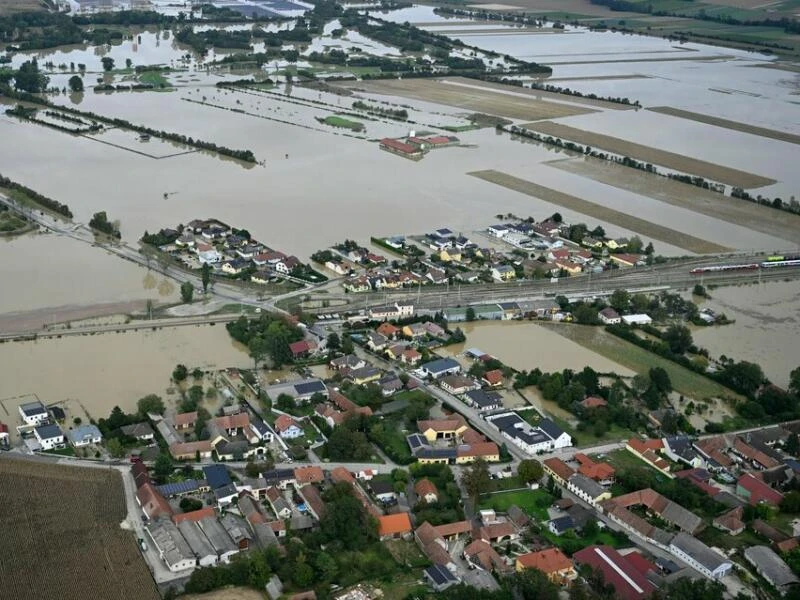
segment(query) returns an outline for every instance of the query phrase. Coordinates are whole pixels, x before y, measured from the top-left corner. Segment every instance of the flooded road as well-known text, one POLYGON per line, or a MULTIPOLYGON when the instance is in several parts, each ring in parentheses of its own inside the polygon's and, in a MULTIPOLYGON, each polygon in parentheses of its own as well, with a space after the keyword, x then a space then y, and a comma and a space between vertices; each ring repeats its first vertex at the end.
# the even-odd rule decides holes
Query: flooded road
POLYGON ((560 371, 564 369, 582 370, 585 366, 589 366, 599 372, 613 372, 624 376, 633 375, 632 371, 561 336, 540 326, 534 322, 512 321, 479 321, 471 323, 458 323, 468 339, 464 344, 456 344, 442 348, 439 352, 448 355, 458 355, 470 348, 477 348, 497 358, 507 365, 519 370, 530 370, 538 368, 545 372, 560 371))

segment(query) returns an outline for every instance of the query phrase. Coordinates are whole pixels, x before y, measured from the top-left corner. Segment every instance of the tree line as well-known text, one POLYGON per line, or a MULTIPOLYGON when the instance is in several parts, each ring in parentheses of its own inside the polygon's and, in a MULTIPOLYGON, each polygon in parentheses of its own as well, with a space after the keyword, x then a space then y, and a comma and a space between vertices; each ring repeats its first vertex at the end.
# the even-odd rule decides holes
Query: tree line
POLYGON ((4 188, 11 191, 15 191, 24 195, 29 199, 39 205, 51 211, 71 219, 74 216, 68 206, 52 199, 37 192, 0 174, 0 188, 4 188))

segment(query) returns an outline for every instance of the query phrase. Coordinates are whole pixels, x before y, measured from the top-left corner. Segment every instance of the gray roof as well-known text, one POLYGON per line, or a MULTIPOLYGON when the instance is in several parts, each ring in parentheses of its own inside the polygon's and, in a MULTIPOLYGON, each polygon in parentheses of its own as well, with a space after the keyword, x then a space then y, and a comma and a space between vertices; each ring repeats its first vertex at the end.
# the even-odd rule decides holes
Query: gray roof
POLYGON ((200 486, 200 482, 194 479, 190 479, 179 482, 163 484, 156 487, 156 488, 162 496, 167 497, 193 492, 199 490, 200 486))
POLYGON ((192 552, 200 559, 210 556, 216 557, 217 553, 203 532, 199 527, 196 522, 190 519, 185 519, 176 526, 188 544, 192 552))
POLYGON ((124 435, 132 437, 139 437, 151 435, 155 435, 150 423, 144 423, 139 423, 123 426, 120 429, 124 435))
POLYGON ((88 439, 90 440, 99 438, 102 439, 102 435, 97 426, 90 424, 82 425, 71 430, 68 433, 70 440, 74 443, 82 442, 88 439))
POLYGON ((295 531, 311 529, 314 527, 314 519, 307 515, 294 515, 291 519, 290 524, 290 528, 295 531))
POLYGON ((41 402, 36 401, 22 404, 19 407, 23 412, 26 416, 32 416, 40 414, 46 414, 47 410, 46 409, 41 402))
POLYGON ((685 532, 694 534, 702 527, 703 523, 702 518, 672 501, 668 501, 666 506, 661 512, 660 516, 667 521, 675 525, 685 532))
POLYGON ((458 581, 456 577, 444 566, 435 564, 425 569, 425 573, 434 584, 438 586, 442 586, 451 583, 457 583, 458 581))
POLYGON ((260 547, 264 548, 275 545, 278 545, 278 540, 271 526, 266 523, 256 523, 252 528, 256 542, 260 547))
POLYGON ((63 436, 63 433, 59 426, 55 424, 49 424, 36 427, 35 430, 37 436, 42 439, 49 439, 63 436))
POLYGON ((744 555, 747 560, 756 567, 758 571, 766 580, 777 588, 781 588, 788 585, 800 583, 800 579, 796 576, 784 561, 771 549, 765 546, 752 546, 744 549, 744 555))
POLYGON ((327 390, 323 382, 317 379, 296 384, 294 386, 298 396, 312 395, 315 393, 320 393, 327 394, 327 390))
POLYGON ((248 529, 245 521, 241 518, 230 513, 227 513, 219 519, 221 524, 233 541, 238 544, 240 540, 246 539, 249 540, 253 539, 248 529))
POLYGON ((482 390, 473 390, 469 391, 464 395, 479 407, 493 406, 499 404, 503 398, 498 392, 488 391, 482 390))
POLYGON ((606 491, 600 484, 584 475, 579 473, 577 473, 569 478, 569 483, 585 493, 592 498, 596 498, 606 491))
POLYGON ((573 520, 570 516, 564 516, 552 520, 550 522, 554 529, 559 532, 563 532, 574 528, 575 524, 573 520))
POLYGON ((670 544, 690 557, 691 557, 709 571, 713 571, 725 564, 729 562, 722 556, 691 535, 682 532, 675 535, 670 544))
POLYGON ((224 498, 228 498, 237 494, 236 486, 232 483, 219 488, 213 490, 215 498, 219 501, 224 498))
POLYGON ((220 555, 238 551, 238 549, 224 528, 215 517, 206 517, 199 520, 198 524, 208 539, 212 546, 220 555))
POLYGON ((237 455, 243 455, 248 449, 250 445, 248 441, 234 441, 232 442, 224 441, 216 447, 217 454, 223 456, 232 455, 235 459, 237 455))
POLYGON ((161 553, 165 562, 169 565, 174 565, 182 561, 196 558, 191 548, 179 530, 169 518, 159 518, 146 527, 148 532, 161 553))
POLYGON ((182 442, 183 438, 177 432, 172 425, 172 424, 165 420, 162 420, 155 425, 167 444, 170 445, 177 443, 182 442))
POLYGON ((433 374, 443 373, 451 369, 460 368, 460 366, 458 362, 451 358, 443 358, 426 363, 421 367, 426 371, 433 374))
POLYGON ((562 429, 555 424, 552 420, 545 418, 538 422, 538 426, 541 430, 545 432, 551 439, 555 440, 565 433, 562 429))
POLYGON ((381 494, 385 494, 394 493, 394 488, 391 482, 378 480, 370 482, 369 486, 373 493, 377 495, 381 494))

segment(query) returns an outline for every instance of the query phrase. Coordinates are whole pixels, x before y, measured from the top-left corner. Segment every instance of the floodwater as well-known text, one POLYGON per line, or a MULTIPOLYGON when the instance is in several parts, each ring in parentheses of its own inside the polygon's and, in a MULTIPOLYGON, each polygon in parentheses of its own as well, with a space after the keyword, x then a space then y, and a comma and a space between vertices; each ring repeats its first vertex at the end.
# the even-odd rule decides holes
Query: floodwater
POLYGON ((800 366, 800 356, 798 352, 798 333, 800 329, 800 282, 795 281, 722 288, 708 290, 712 298, 702 302, 699 306, 709 308, 737 321, 732 325, 696 328, 692 333, 697 346, 706 347, 714 358, 723 355, 739 360, 745 360, 759 364, 768 378, 778 386, 784 387, 788 384, 790 371, 800 366))
POLYGON ((599 372, 613 372, 624 376, 633 375, 630 370, 591 351, 533 322, 513 321, 479 321, 470 323, 458 323, 468 339, 465 343, 448 346, 440 350, 441 354, 458 355, 470 348, 476 348, 497 358, 509 366, 518 370, 530 370, 538 368, 544 372, 560 371, 564 369, 582 370, 585 366, 589 366, 599 372))
POLYGON ((126 411, 135 411, 137 399, 154 392, 168 401, 178 396, 168 394, 172 370, 178 364, 184 364, 191 370, 196 367, 206 370, 234 367, 252 367, 252 361, 240 345, 232 341, 223 325, 169 328, 156 331, 141 330, 117 334, 104 334, 69 337, 28 342, 11 342, 0 344, 0 420, 12 426, 19 425, 17 407, 21 401, 15 397, 35 394, 44 404, 65 403, 69 422, 77 415, 87 422, 86 414, 95 419, 107 416, 116 404, 126 411))

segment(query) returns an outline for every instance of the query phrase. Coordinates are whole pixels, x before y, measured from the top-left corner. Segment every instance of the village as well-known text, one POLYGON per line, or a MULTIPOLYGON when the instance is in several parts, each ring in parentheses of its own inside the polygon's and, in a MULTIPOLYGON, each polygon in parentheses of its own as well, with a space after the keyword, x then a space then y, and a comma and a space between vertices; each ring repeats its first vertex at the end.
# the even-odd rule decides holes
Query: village
MULTIPOLYGON (((563 590, 598 571, 619 597, 639 600, 686 577, 721 582, 729 592, 760 588, 777 598, 800 583, 786 562, 800 545, 800 504, 797 491, 800 424, 794 422, 725 434, 688 433, 684 416, 671 409, 649 410, 615 382, 589 383, 598 377, 588 368, 578 377, 588 385, 568 403, 579 424, 512 400, 535 373, 519 372, 474 346, 454 355, 444 352, 453 342, 464 343, 465 333, 443 321, 419 317, 410 302, 375 308, 339 336, 325 322, 300 326, 301 338, 286 345, 293 370, 274 380, 267 370, 226 369, 212 374, 178 365, 172 377, 181 394, 174 404, 143 398, 137 415, 114 410, 109 418, 86 424, 38 401, 19 405, 18 444, 10 444, 8 426, 0 424, 0 444, 17 452, 127 462, 138 513, 133 520, 142 551, 158 584, 191 581, 196 569, 231 564, 250 551, 286 548, 294 539, 325 528, 342 489, 354 498, 392 556, 413 554, 420 583, 437 592, 462 583, 492 591, 508 576, 534 568, 563 590), (617 410, 647 415, 629 425, 630 439, 587 442, 581 424, 609 418, 617 410)), ((303 588, 274 574, 265 589, 272 599, 303 588)), ((521 306, 496 306, 510 318, 520 318, 521 306)), ((596 316, 617 325, 622 317, 606 309, 596 316)), ((557 303, 540 309, 547 314, 560 310, 557 303)), ((536 384, 542 389, 549 375, 541 373, 536 384)))

